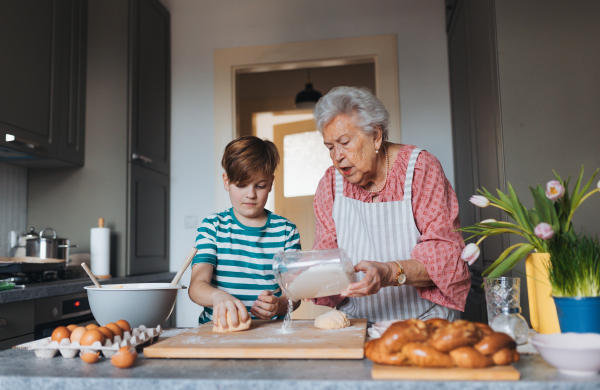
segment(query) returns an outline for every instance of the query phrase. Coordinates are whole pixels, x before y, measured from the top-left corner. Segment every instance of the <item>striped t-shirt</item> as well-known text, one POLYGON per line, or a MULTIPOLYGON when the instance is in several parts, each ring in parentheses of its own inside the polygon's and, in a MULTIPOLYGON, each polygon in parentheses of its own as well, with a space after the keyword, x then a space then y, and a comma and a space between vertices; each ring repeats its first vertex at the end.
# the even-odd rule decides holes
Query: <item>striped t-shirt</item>
MULTIPOLYGON (((239 223, 233 212, 233 208, 219 213, 213 214, 205 218, 198 231, 196 242, 197 253, 192 262, 192 266, 198 263, 205 263, 212 264, 215 268, 212 275, 211 285, 228 293, 243 302, 249 312, 254 303, 263 290, 272 290, 275 296, 281 296, 282 291, 275 279, 272 259, 277 252, 286 251, 296 251, 301 249, 299 233, 296 227, 292 222, 265 209, 268 215, 267 223, 261 227, 249 227, 239 223)), ((212 320, 212 307, 205 307, 199 319, 200 325, 212 320)))

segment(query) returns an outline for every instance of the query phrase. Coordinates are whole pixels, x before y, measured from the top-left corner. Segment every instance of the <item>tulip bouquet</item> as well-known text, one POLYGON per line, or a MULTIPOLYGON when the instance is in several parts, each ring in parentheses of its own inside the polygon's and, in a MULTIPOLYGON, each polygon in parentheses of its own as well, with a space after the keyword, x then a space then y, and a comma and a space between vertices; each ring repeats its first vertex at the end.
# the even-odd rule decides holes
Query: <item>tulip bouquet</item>
POLYGON ((526 209, 522 204, 512 186, 508 182, 508 195, 497 189, 498 197, 494 197, 491 193, 484 188, 478 192, 482 195, 473 195, 469 201, 479 207, 493 206, 504 210, 512 221, 508 222, 489 219, 472 226, 465 227, 458 230, 473 234, 465 240, 480 236, 477 242, 468 244, 463 251, 461 257, 471 265, 478 258, 480 253, 479 245, 486 237, 502 234, 514 234, 524 237, 528 242, 514 244, 506 249, 495 262, 481 274, 486 277, 500 277, 510 270, 528 253, 533 250, 542 253, 547 253, 549 248, 549 240, 562 235, 575 237, 572 222, 573 215, 579 206, 594 193, 600 191, 600 180, 596 188, 587 192, 599 170, 595 172, 587 183, 582 187, 583 168, 571 194, 568 189, 570 177, 565 181, 555 172, 557 179, 547 183, 545 191, 539 184, 536 188, 530 188, 536 206, 532 209, 526 209))

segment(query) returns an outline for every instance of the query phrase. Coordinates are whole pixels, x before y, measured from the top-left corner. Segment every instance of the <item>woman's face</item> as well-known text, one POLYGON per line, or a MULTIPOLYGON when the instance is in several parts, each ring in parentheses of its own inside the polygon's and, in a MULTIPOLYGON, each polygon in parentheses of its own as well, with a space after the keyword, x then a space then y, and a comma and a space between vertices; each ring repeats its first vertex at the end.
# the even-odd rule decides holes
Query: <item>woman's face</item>
POLYGON ((377 172, 377 155, 375 152, 381 145, 381 131, 377 131, 374 135, 367 135, 359 128, 355 126, 351 118, 345 115, 339 115, 323 129, 324 144, 328 149, 335 168, 350 182, 364 187, 370 182, 375 180, 377 172))

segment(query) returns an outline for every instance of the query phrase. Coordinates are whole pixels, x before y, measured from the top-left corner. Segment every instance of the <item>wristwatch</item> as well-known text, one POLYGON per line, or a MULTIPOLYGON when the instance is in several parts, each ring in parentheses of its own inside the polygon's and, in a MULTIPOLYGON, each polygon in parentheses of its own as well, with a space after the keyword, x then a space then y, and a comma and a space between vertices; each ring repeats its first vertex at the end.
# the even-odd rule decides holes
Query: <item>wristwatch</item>
POLYGON ((395 279, 396 279, 393 285, 391 286, 399 286, 403 285, 406 281, 406 275, 402 266, 400 262, 395 260, 392 261, 397 264, 399 271, 399 272, 395 279))

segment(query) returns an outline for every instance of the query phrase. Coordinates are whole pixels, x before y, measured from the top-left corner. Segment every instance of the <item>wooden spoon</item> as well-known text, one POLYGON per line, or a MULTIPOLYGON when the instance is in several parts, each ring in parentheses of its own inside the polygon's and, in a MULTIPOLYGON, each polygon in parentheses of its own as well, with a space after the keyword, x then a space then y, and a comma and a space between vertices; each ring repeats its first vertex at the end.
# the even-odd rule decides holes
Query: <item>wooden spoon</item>
POLYGON ((102 288, 98 281, 92 273, 91 271, 85 263, 81 263, 82 266, 85 271, 91 279, 96 286, 98 288, 102 288))
POLYGON ((176 286, 185 271, 189 265, 196 254, 197 252, 197 248, 193 247, 189 252, 186 257, 180 269, 170 284, 170 286, 176 286))

